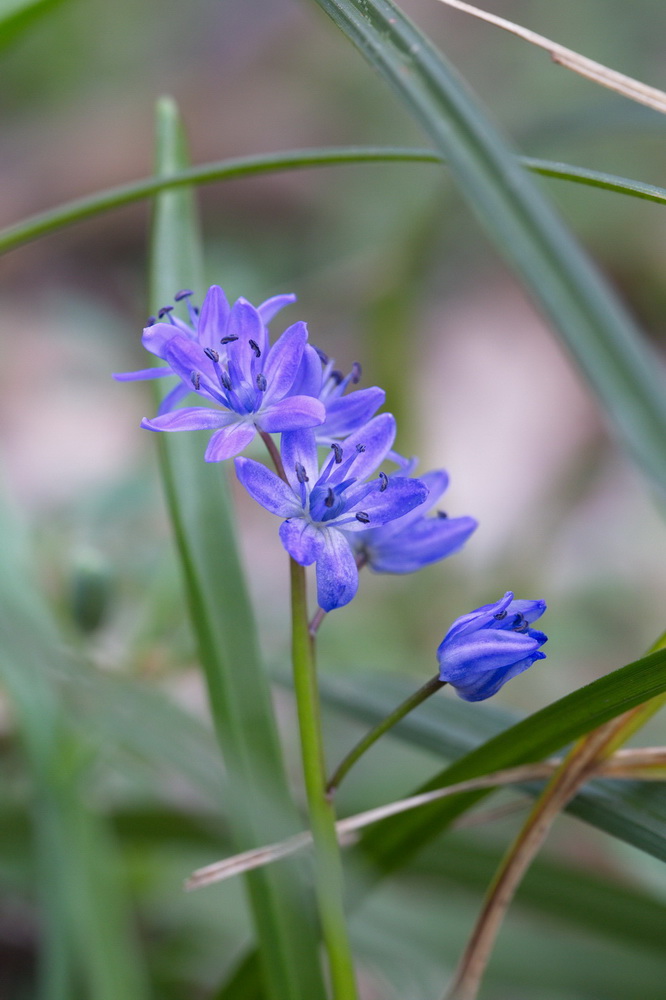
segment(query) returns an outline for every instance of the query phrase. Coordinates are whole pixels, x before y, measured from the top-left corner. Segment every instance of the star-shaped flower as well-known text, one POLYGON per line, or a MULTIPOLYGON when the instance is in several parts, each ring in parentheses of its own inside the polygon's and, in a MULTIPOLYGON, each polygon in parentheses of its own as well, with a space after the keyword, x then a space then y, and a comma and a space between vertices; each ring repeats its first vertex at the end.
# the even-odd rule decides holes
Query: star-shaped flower
POLYGON ((402 516, 425 500, 428 488, 418 480, 398 477, 388 477, 383 473, 368 481, 367 479, 383 461, 392 445, 396 430, 394 416, 382 413, 339 444, 335 442, 331 447, 332 451, 320 471, 314 429, 282 434, 282 460, 288 483, 261 464, 246 458, 236 458, 237 475, 252 497, 269 511, 285 518, 280 528, 280 538, 285 549, 301 566, 316 563, 318 602, 323 610, 330 611, 352 601, 358 586, 358 572, 348 533, 362 530, 369 525, 380 525, 402 516))
MULTIPOLYGON (((142 421, 142 426, 153 431, 177 431, 199 429, 214 429, 205 454, 206 461, 219 461, 238 455, 253 439, 258 429, 271 433, 321 425, 325 416, 324 404, 312 396, 292 394, 292 388, 301 364, 308 337, 307 326, 302 321, 289 327, 271 348, 266 328, 259 311, 244 299, 239 299, 232 308, 224 327, 225 332, 215 347, 203 342, 203 331, 198 341, 177 330, 159 347, 172 372, 179 376, 186 391, 194 391, 208 403, 216 403, 218 410, 207 406, 180 408, 142 421)), ((221 325, 211 319, 204 328, 208 341, 221 325)))
MULTIPOLYGON (((184 289, 176 294, 175 302, 186 300, 190 319, 189 325, 173 313, 173 307, 168 306, 160 311, 158 320, 152 319, 143 331, 142 342, 147 351, 166 361, 166 351, 174 335, 179 333, 205 349, 206 347, 219 352, 220 342, 229 333, 228 326, 235 307, 230 307, 223 289, 216 284, 209 288, 200 310, 191 303, 191 291, 184 289)), ((256 310, 265 326, 284 307, 296 301, 296 295, 284 294, 267 299, 256 310)), ((113 374, 118 381, 145 380, 177 375, 169 364, 131 372, 113 374)), ((165 396, 159 407, 160 414, 170 411, 179 402, 192 391, 191 385, 180 382, 165 396)))

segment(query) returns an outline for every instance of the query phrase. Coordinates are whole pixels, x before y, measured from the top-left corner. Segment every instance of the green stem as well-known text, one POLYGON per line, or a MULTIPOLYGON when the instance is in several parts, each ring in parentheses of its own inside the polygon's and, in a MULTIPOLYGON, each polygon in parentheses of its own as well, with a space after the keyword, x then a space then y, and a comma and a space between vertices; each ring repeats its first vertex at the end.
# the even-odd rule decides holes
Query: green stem
POLYGON ((326 792, 329 797, 333 794, 346 774, 360 757, 383 735, 405 716, 434 693, 442 688, 448 682, 442 681, 436 675, 402 703, 391 713, 366 734, 345 757, 334 772, 326 787, 326 792))
POLYGON ((325 769, 313 641, 308 627, 305 569, 291 558, 292 648, 294 683, 300 732, 303 768, 315 857, 315 873, 316 891, 324 941, 328 956, 334 1000, 356 1000, 358 995, 343 906, 342 866, 335 826, 335 812, 325 790, 325 769))

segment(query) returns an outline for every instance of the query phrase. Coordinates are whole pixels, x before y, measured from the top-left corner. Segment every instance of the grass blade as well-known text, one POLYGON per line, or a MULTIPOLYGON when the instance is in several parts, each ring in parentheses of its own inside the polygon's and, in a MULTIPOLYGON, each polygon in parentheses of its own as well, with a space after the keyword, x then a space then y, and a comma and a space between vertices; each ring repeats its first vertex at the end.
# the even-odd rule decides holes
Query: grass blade
MULTIPOLYGON (((442 164, 446 162, 443 156, 435 150, 386 147, 327 147, 319 149, 305 149, 217 161, 175 171, 164 177, 154 176, 112 188, 68 202, 58 207, 37 214, 0 230, 0 255, 50 233, 123 206, 144 200, 164 191, 289 170, 357 164, 396 163, 442 164)), ((564 163, 521 156, 520 162, 524 168, 541 175, 599 188, 666 205, 666 188, 564 163)))
POLYGON ((631 454, 659 487, 666 488, 666 396, 656 360, 633 322, 542 194, 522 169, 517 158, 453 68, 390 0, 316 0, 379 73, 388 81, 445 158, 459 189, 503 257, 510 263, 563 340, 601 402, 608 419, 631 454))
MULTIPOLYGON (((255 626, 236 549, 235 533, 227 484, 220 466, 203 463, 200 437, 184 434, 158 435, 162 476, 182 566, 191 618, 208 687, 211 710, 228 773, 228 816, 234 840, 239 849, 257 846, 276 835, 285 836, 299 828, 286 781, 268 687, 259 658, 255 626)), ((316 940, 306 901, 298 890, 297 869, 280 867, 272 872, 253 872, 247 880, 260 951, 266 996, 276 1000, 311 1000, 325 995, 319 968, 316 940)), ((151 304, 154 309, 171 300, 176 291, 185 286, 201 291, 201 266, 193 192, 186 190, 162 193, 157 199, 152 238, 151 304)), ((158 105, 157 173, 171 173, 186 166, 186 147, 176 107, 166 99, 158 105)))

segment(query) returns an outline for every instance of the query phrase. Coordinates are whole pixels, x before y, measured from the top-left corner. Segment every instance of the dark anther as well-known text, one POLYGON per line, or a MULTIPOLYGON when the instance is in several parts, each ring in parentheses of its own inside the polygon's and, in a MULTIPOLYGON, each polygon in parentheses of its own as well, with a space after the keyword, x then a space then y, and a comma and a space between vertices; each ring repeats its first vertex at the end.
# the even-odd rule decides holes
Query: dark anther
POLYGON ((329 488, 327 495, 324 501, 326 507, 331 508, 335 501, 335 495, 332 488, 329 488))
POLYGON ((382 492, 386 490, 388 486, 388 476, 384 472, 380 472, 379 474, 380 482, 381 480, 380 491, 382 492))
POLYGON ((366 448, 367 447, 363 444, 358 444, 356 445, 356 449, 357 453, 361 453, 365 452, 366 448))
POLYGON ((358 384, 361 378, 362 374, 362 370, 361 366, 358 362, 354 362, 352 366, 351 376, 351 380, 353 384, 358 384))
POLYGON ((220 344, 225 345, 232 342, 236 341, 240 338, 234 335, 229 335, 224 337, 220 339, 220 344))
POLYGON ((250 347, 255 354, 256 358, 261 357, 261 351, 257 343, 251 338, 248 342, 250 347))
POLYGON ((182 289, 174 296, 174 300, 177 302, 192 295, 194 293, 188 289, 182 289))
POLYGON ((190 378, 195 390, 199 391, 200 385, 200 373, 196 371, 192 371, 190 378))
POLYGON ((302 464, 297 462, 295 465, 295 470, 298 482, 302 484, 309 481, 309 478, 306 473, 305 469, 302 464))
POLYGON ((223 386, 227 391, 231 391, 232 387, 231 380, 228 373, 224 370, 222 370, 219 377, 223 386))
POLYGON ((366 512, 360 511, 356 512, 355 516, 358 521, 363 524, 367 524, 371 521, 369 516, 366 512))
POLYGON ((503 611, 498 613, 493 616, 494 618, 498 620, 502 620, 507 617, 507 611, 505 610, 503 611))
POLYGON ((336 465, 342 462, 343 453, 343 449, 339 444, 334 442, 331 445, 332 450, 334 451, 336 465))
POLYGON ((256 384, 258 389, 262 392, 266 391, 267 385, 267 381, 265 375, 259 372, 256 377, 256 384))
POLYGON ((317 347, 312 345, 323 364, 327 364, 329 360, 328 356, 326 355, 324 351, 317 347))
POLYGON ((448 513, 442 510, 438 510, 436 516, 440 519, 447 519, 448 517, 448 513))
POLYGON ((340 384, 343 380, 344 376, 342 372, 338 370, 332 370, 329 375, 329 377, 336 385, 340 384))
POLYGON ((515 617, 512 624, 512 629, 517 631, 527 626, 528 624, 521 613, 517 613, 515 617))
POLYGON ((208 347, 204 347, 204 352, 209 359, 215 363, 219 362, 219 353, 213 349, 208 347))
POLYGON ((149 316, 146 323, 146 326, 149 327, 153 325, 157 322, 157 320, 155 316, 149 316))
POLYGON ((160 309, 158 313, 158 317, 161 318, 173 311, 174 306, 165 306, 160 309))

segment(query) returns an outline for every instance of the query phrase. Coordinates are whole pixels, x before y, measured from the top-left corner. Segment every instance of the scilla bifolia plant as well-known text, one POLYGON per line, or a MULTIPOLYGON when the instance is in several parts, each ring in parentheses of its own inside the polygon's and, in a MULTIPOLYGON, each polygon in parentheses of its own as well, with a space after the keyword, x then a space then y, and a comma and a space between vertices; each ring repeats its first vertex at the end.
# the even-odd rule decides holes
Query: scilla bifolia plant
MULTIPOLYGON (((666 858, 666 809, 648 783, 666 776, 664 748, 625 750, 622 744, 663 704, 666 688, 666 639, 658 640, 647 655, 513 724, 482 701, 544 657, 545 635, 538 627, 545 601, 479 587, 488 602, 449 623, 451 595, 442 595, 442 640, 427 669, 436 671, 417 691, 401 686, 399 698, 358 684, 342 706, 349 717, 370 720, 366 735, 330 768, 323 749, 320 697, 340 707, 340 696, 320 684, 315 666, 315 640, 329 614, 342 631, 349 602, 364 601, 363 580, 368 572, 394 574, 393 583, 461 550, 478 525, 471 516, 446 517, 437 507, 449 481, 444 469, 423 472, 400 454, 396 423, 380 386, 362 387, 358 363, 345 375, 311 339, 305 321, 284 322, 282 310, 296 301, 292 294, 230 304, 219 285, 205 291, 192 186, 262 172, 350 163, 404 162, 404 170, 445 169, 496 248, 524 285, 565 345, 619 441, 661 492, 666 488, 666 395, 655 353, 531 177, 534 172, 666 205, 666 189, 591 170, 518 156, 441 53, 390 0, 314 0, 397 93, 430 140, 432 149, 360 147, 289 151, 190 167, 177 111, 168 99, 158 104, 155 176, 87 197, 15 224, 0 233, 1 253, 70 223, 155 195, 151 260, 150 319, 143 332, 143 345, 158 361, 157 366, 115 376, 122 381, 149 381, 166 391, 142 426, 153 432, 215 731, 224 762, 224 829, 230 858, 193 873, 190 888, 244 872, 252 937, 235 969, 227 957, 221 981, 204 988, 222 1000, 356 1000, 382 990, 373 980, 367 990, 358 943, 351 954, 348 918, 355 899, 344 895, 341 845, 358 839, 365 881, 409 869, 412 857, 497 786, 518 784, 537 800, 493 878, 446 996, 456 1000, 475 1000, 505 909, 558 814, 570 805, 577 816, 649 854, 666 858), (226 474, 235 474, 248 496, 277 518, 274 539, 290 559, 293 676, 309 822, 305 832, 290 784, 237 549, 226 474), (437 724, 436 751, 450 763, 412 795, 339 820, 336 790, 360 757, 415 708, 448 684, 463 701, 442 697, 425 707, 437 724), (307 607, 307 567, 316 577, 317 609, 307 607), (210 431, 206 450, 182 432, 210 431), (311 867, 287 856, 312 847, 311 867)), ((167 761, 194 776, 206 803, 221 790, 217 751, 198 729, 193 752, 182 751, 176 736, 191 735, 192 720, 139 685, 81 662, 36 593, 8 510, 2 510, 7 543, 0 574, 3 645, 0 674, 12 705, 3 742, 19 731, 30 780, 29 808, 16 824, 31 823, 34 858, 15 877, 33 878, 25 898, 39 897, 40 917, 25 926, 43 933, 38 1000, 152 1000, 149 968, 134 937, 114 842, 136 819, 130 808, 114 829, 90 803, 110 745, 119 744, 123 763, 145 754, 151 722, 156 767, 167 761)), ((653 953, 625 979, 628 1000, 663 992, 663 906, 649 894, 586 877, 582 912, 575 892, 583 876, 566 869, 537 900, 544 912, 569 922, 653 953)), ((666 95, 525 31, 560 63, 663 114, 666 95)), ((610 994, 605 973, 588 963, 579 983, 566 983, 563 995, 589 1000, 610 994)), ((0 15, 0 31, 12 29, 54 5, 18 0, 0 15)), ((414 716, 394 732, 434 753, 431 733, 414 716)), ((454 841, 438 846, 437 859, 456 867, 454 841)), ((453 906, 448 893, 437 894, 438 960, 440 915, 453 906)), ((540 975, 539 996, 558 994, 540 975)), ((0 948, 13 940, 2 919, 0 948)), ((473 13, 461 0, 443 2, 473 13)), ((417 996, 411 981, 400 995, 417 996)), ((400 912, 400 931, 412 913, 400 912)))

